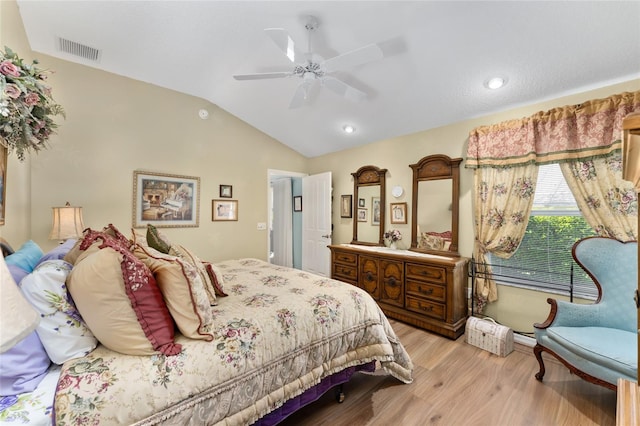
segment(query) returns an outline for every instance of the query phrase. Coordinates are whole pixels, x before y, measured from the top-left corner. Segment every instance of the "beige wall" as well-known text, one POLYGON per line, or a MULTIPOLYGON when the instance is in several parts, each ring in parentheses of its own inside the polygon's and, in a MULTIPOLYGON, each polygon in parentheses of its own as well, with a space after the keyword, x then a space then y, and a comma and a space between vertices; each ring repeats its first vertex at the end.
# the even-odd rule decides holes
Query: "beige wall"
POLYGON ((128 235, 132 222, 133 170, 141 170, 200 177, 200 226, 196 228, 164 228, 163 232, 171 239, 190 248, 203 259, 214 260, 242 257, 267 258, 267 231, 256 230, 258 222, 267 222, 268 168, 304 173, 307 168, 306 158, 207 101, 88 67, 30 52, 16 3, 2 1, 2 42, 26 58, 38 57, 43 67, 56 70, 49 79, 55 99, 66 109, 66 120, 59 119, 60 126, 48 149, 31 158, 31 162, 20 163, 12 156, 8 167, 7 224, 0 228, 3 236, 15 245, 31 238, 46 250, 57 243, 47 239, 51 223, 51 207, 62 205, 67 201, 83 208, 85 225, 99 229, 111 222, 128 235), (233 197, 239 201, 239 222, 211 222, 211 200, 218 197, 220 183, 233 185, 233 197), (202 107, 210 112, 209 120, 201 120, 197 114, 202 107))
MULTIPOLYGON (((331 171, 333 176, 334 212, 333 243, 351 242, 353 220, 340 218, 340 195, 353 193, 352 173, 365 164, 388 168, 386 203, 406 201, 409 205, 409 224, 393 226, 404 234, 399 247, 407 247, 410 242, 411 164, 429 154, 445 154, 451 157, 465 157, 468 133, 475 127, 527 116, 539 111, 632 90, 640 90, 640 80, 636 80, 392 139, 383 140, 366 146, 311 159, 307 159, 206 101, 83 66, 32 53, 28 45, 15 1, 0 1, 0 41, 28 59, 38 57, 44 67, 57 70, 51 80, 55 99, 66 108, 67 118, 51 141, 51 148, 21 164, 13 157, 9 157, 6 226, 0 226, 0 234, 15 244, 32 238, 45 249, 56 245, 47 239, 51 218, 51 207, 67 202, 83 206, 86 226, 98 228, 110 222, 126 231, 131 225, 133 171, 137 169, 201 177, 200 227, 163 229, 171 239, 191 248, 204 259, 213 260, 244 257, 266 258, 267 232, 256 230, 256 222, 267 222, 267 169, 314 173, 331 171), (218 197, 218 184, 232 184, 234 197, 239 200, 239 222, 211 222, 211 200, 218 197), (406 191, 398 200, 391 195, 391 187, 401 185, 406 191), (205 121, 198 119, 199 108, 208 108, 211 117, 205 121)), ((498 302, 489 306, 487 313, 518 331, 531 331, 533 322, 545 320, 548 310, 543 294, 500 286, 498 302)), ((460 253, 465 256, 471 256, 473 245, 471 201, 472 172, 463 167, 461 181, 460 253)), ((388 214, 385 229, 390 227, 388 214)))

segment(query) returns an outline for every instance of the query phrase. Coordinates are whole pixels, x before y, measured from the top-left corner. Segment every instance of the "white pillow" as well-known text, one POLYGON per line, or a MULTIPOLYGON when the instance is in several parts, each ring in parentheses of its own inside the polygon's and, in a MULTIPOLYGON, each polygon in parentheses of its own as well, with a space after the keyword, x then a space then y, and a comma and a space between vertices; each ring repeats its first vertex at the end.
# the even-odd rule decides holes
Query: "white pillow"
POLYGON ((70 359, 81 357, 85 356, 97 346, 97 340, 81 317, 67 289, 65 282, 72 268, 71 264, 63 260, 48 260, 37 266, 32 273, 27 276, 21 281, 20 286, 25 297, 41 315, 41 320, 36 331, 51 361, 57 364, 61 364, 70 359))

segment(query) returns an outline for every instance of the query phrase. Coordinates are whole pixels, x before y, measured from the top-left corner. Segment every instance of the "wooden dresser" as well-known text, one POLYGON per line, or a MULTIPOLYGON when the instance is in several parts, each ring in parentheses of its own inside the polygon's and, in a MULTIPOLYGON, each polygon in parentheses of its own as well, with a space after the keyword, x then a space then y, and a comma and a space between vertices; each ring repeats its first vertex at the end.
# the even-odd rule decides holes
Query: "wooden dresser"
POLYGON ((377 302, 388 317, 455 339, 464 333, 467 316, 467 301, 466 296, 468 259, 460 257, 449 257, 419 253, 403 250, 394 250, 384 247, 364 246, 346 244, 329 246, 332 253, 332 278, 352 284, 366 290, 377 302))

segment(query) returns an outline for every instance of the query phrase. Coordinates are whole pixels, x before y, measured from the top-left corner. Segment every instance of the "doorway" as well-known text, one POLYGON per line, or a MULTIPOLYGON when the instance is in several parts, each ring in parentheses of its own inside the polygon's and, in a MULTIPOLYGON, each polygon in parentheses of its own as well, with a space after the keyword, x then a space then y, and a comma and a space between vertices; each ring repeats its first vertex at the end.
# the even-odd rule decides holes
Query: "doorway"
POLYGON ((288 231, 279 231, 281 228, 278 223, 278 208, 274 206, 274 195, 273 186, 275 182, 283 180, 289 180, 291 184, 291 197, 302 196, 302 178, 308 174, 287 171, 268 169, 268 233, 267 244, 268 262, 276 264, 281 264, 275 253, 283 244, 282 238, 292 239, 284 244, 290 244, 292 266, 297 269, 302 269, 302 212, 293 211, 291 214, 291 227, 288 231), (275 231, 278 235, 273 235, 275 231))

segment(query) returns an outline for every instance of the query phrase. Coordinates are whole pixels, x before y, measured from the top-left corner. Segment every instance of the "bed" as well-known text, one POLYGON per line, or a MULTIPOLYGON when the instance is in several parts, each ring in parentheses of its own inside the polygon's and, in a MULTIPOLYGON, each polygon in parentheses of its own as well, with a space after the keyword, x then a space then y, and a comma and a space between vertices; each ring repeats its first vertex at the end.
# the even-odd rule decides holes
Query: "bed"
MULTIPOLYGON (((413 363, 377 304, 366 292, 354 286, 302 271, 273 265, 257 259, 236 259, 213 264, 201 261, 186 249, 174 244, 182 254, 180 267, 205 282, 205 273, 210 279, 210 291, 191 296, 191 308, 203 307, 195 327, 185 327, 185 320, 167 298, 168 290, 161 285, 163 271, 154 268, 153 262, 176 255, 175 251, 164 253, 148 245, 150 231, 144 241, 134 233, 128 248, 137 260, 145 260, 163 295, 175 330, 169 336, 146 331, 145 336, 155 349, 136 349, 135 340, 123 344, 122 336, 106 336, 96 320, 109 322, 99 310, 106 302, 94 300, 88 305, 76 282, 85 261, 74 263, 65 280, 79 313, 97 340, 94 348, 59 365, 52 363, 37 389, 0 402, 0 422, 37 424, 125 424, 144 425, 209 424, 214 425, 275 424, 299 408, 313 401, 332 387, 345 382, 358 371, 374 371, 377 367, 406 384, 412 381, 413 363)), ((115 251, 123 266, 127 257, 118 251, 116 238, 107 237, 93 232, 93 240, 85 233, 85 252, 115 251)), ((43 266, 35 267, 31 275, 48 266, 59 268, 65 258, 45 261, 43 266)), ((135 302, 126 294, 133 306, 143 304, 150 296, 135 302)), ((65 256, 79 250, 79 240, 65 256)), ((131 283, 120 283, 126 293, 131 283)), ((141 313, 132 314, 140 321, 141 313)), ((118 329, 118 323, 107 326, 118 329)))

